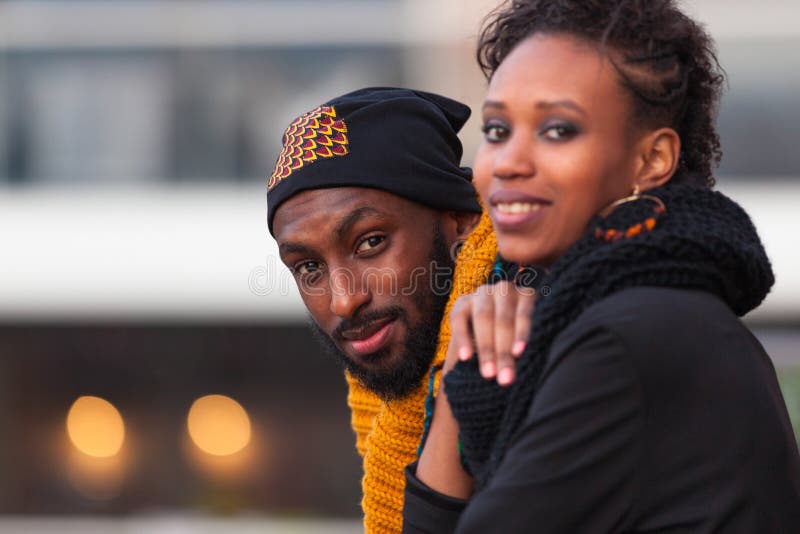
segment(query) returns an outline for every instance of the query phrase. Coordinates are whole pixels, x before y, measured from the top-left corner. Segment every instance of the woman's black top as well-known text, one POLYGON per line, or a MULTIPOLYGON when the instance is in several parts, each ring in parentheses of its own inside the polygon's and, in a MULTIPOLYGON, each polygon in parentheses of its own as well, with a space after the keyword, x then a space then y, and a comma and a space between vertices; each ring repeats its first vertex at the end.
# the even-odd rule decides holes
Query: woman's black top
POLYGON ((800 458, 772 363, 762 347, 727 304, 710 291, 640 286, 619 291, 589 306, 555 338, 546 357, 538 388, 498 467, 485 485, 468 503, 436 493, 415 478, 415 465, 408 467, 404 522, 404 533, 500 533, 529 532, 538 534, 665 533, 800 533, 800 458))

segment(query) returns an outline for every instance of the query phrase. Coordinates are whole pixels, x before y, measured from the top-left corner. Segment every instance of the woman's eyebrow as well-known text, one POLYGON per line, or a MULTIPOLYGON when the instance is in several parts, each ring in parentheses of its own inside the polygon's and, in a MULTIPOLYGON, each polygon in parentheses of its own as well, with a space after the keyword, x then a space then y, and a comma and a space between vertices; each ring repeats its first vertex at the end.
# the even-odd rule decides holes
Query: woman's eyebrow
POLYGON ((583 115, 587 115, 584 109, 572 100, 566 99, 565 100, 551 101, 541 101, 537 102, 535 107, 538 109, 549 110, 561 107, 570 109, 579 113, 583 115))
MULTIPOLYGON (((561 107, 570 109, 583 115, 587 115, 584 109, 572 100, 566 99, 567 100, 549 101, 540 101, 535 104, 536 109, 549 110, 561 107)), ((507 108, 503 102, 490 100, 486 100, 483 105, 483 109, 489 108, 503 110, 507 108)))

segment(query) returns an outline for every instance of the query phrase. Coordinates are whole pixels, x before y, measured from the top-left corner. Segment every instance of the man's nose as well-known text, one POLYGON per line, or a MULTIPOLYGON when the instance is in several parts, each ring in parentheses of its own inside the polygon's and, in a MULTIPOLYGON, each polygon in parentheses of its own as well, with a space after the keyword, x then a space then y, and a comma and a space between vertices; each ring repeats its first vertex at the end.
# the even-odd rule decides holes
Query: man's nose
POLYGON ((364 287, 356 273, 348 269, 342 269, 340 268, 332 272, 330 277, 331 289, 331 295, 330 308, 331 312, 340 317, 345 318, 351 318, 365 305, 371 300, 371 295, 367 287, 364 287))

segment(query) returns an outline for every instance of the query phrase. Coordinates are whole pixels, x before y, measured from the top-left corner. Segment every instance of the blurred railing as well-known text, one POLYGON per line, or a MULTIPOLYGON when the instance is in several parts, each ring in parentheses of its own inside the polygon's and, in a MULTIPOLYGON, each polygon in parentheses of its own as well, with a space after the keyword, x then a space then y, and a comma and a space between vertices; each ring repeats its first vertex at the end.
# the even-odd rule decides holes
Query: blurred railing
MULTIPOLYGON (((0 228, 14 230, 0 232, 0 250, 15 251, 0 262, 0 320, 44 321, 113 319, 157 322, 165 320, 238 321, 265 323, 276 321, 304 322, 306 314, 291 275, 279 259, 275 242, 267 233, 265 191, 263 185, 233 187, 188 187, 108 190, 95 192, 38 189, 0 192, 0 228)), ((720 186, 721 190, 743 205, 753 219, 773 263, 777 282, 764 304, 746 318, 758 324, 800 325, 800 258, 794 236, 800 225, 800 180, 769 182, 755 178, 720 186)))

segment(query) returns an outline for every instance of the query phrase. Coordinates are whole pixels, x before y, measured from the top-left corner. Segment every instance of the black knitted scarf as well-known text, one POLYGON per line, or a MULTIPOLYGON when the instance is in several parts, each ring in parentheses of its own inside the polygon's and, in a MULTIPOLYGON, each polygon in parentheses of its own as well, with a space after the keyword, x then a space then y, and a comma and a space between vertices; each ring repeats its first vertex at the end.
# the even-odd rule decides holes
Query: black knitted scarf
POLYGON ((651 231, 611 242, 597 237, 597 227, 603 235, 608 228, 627 229, 648 218, 652 213, 654 202, 643 200, 623 204, 604 219, 598 216, 592 220, 585 235, 557 260, 541 282, 532 319, 531 337, 517 364, 517 378, 510 388, 500 388, 496 382, 480 378, 476 358, 458 363, 445 379, 446 392, 453 412, 459 424, 462 460, 475 477, 476 489, 483 488, 499 465, 516 429, 524 418, 539 387, 540 375, 553 340, 589 306, 614 293, 633 286, 653 286, 700 289, 714 293, 726 302, 737 315, 743 315, 760 304, 774 282, 771 266, 753 224, 742 208, 725 196, 708 188, 684 184, 668 184, 648 192, 660 198, 667 208, 651 231))

